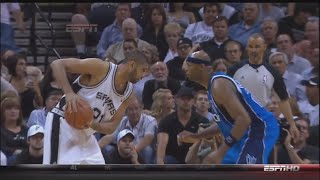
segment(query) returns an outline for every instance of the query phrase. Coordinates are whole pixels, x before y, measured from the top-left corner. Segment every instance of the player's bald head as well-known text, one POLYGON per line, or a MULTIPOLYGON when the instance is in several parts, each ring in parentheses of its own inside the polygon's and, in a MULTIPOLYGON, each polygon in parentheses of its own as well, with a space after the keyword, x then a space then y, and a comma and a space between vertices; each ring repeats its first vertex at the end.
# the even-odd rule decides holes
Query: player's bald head
POLYGON ((205 51, 201 50, 199 51, 197 51, 191 54, 191 57, 203 60, 204 61, 210 62, 211 61, 209 56, 205 51))

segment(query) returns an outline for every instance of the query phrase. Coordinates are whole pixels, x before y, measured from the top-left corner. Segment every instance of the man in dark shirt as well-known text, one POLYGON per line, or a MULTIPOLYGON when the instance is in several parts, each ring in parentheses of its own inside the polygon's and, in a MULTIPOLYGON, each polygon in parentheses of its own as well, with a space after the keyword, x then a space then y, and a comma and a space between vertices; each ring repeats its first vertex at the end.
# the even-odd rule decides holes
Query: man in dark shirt
POLYGON ((305 24, 307 23, 309 17, 313 15, 316 9, 313 4, 305 3, 296 3, 295 7, 294 14, 293 16, 288 16, 281 19, 280 19, 278 24, 279 28, 278 34, 289 34, 292 39, 296 42, 297 42, 304 39, 305 24))
POLYGON ((18 155, 17 156, 15 163, 16 165, 21 164, 42 164, 43 160, 43 144, 44 130, 41 126, 37 125, 34 125, 29 128, 27 135, 28 140, 29 148, 18 155))
POLYGON ((178 80, 173 79, 169 77, 168 76, 168 69, 166 64, 162 62, 158 61, 160 62, 157 62, 151 66, 151 72, 154 78, 155 79, 149 80, 145 83, 143 91, 142 96, 144 107, 144 109, 150 109, 153 103, 152 96, 155 91, 161 88, 172 90, 171 91, 174 96, 180 88, 181 86, 178 80))
POLYGON ((113 152, 108 157, 104 156, 105 158, 109 158, 108 162, 110 162, 110 164, 144 164, 144 160, 143 159, 136 151, 134 147, 133 141, 135 137, 132 131, 128 130, 129 129, 125 129, 121 131, 120 131, 117 136, 117 146, 113 152))
POLYGON ((229 33, 228 28, 228 20, 226 17, 222 16, 217 16, 214 21, 213 23, 213 27, 214 37, 211 39, 207 41, 200 43, 200 49, 204 50, 209 56, 211 60, 211 62, 215 61, 217 59, 221 58, 225 58, 224 49, 225 44, 229 41, 231 40, 228 36, 229 33))
POLYGON ((203 117, 191 109, 194 103, 194 96, 191 88, 183 87, 178 91, 176 97, 177 111, 170 114, 165 118, 160 121, 158 128, 158 133, 157 138, 158 142, 157 151, 157 164, 185 164, 185 158, 188 152, 189 148, 193 144, 187 143, 178 143, 177 138, 178 134, 184 130, 189 131, 194 133, 198 131, 199 125, 201 123, 205 124, 209 122, 209 120, 203 117))
POLYGON ((167 62, 167 66, 169 71, 169 77, 173 79, 179 80, 180 82, 184 80, 185 80, 185 74, 183 70, 182 69, 182 65, 186 57, 188 56, 190 51, 192 47, 192 42, 190 39, 186 38, 180 38, 177 43, 177 46, 178 56, 177 56, 173 59, 167 62))

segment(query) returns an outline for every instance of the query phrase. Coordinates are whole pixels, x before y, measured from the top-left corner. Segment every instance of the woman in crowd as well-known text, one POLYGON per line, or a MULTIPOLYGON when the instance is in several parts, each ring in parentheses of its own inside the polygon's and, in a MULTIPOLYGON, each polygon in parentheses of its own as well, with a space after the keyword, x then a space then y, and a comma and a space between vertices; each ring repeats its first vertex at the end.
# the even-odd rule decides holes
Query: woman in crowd
POLYGON ((227 60, 223 59, 216 59, 212 64, 212 68, 213 72, 222 72, 227 73, 227 70, 229 66, 229 62, 227 60))
POLYGON ((15 95, 15 93, 11 93, 11 95, 7 95, 7 93, 2 95, 1 108, 1 149, 4 154, 9 158, 18 154, 28 147, 27 140, 27 131, 28 131, 27 127, 22 124, 23 119, 22 118, 20 102, 18 96, 15 95))
POLYGON ((7 61, 7 65, 9 73, 11 76, 10 81, 9 81, 18 92, 21 100, 22 114, 24 119, 28 119, 31 112, 36 108, 42 107, 43 101, 40 90, 39 83, 35 77, 31 75, 33 74, 28 75, 26 72, 26 58, 24 55, 19 54, 8 57, 7 61))
POLYGON ((180 25, 176 23, 167 23, 169 24, 165 25, 164 30, 166 41, 169 47, 168 51, 165 58, 164 59, 164 63, 166 63, 173 59, 177 56, 178 56, 177 48, 177 44, 178 40, 182 37, 182 29, 180 25))
POLYGON ((185 3, 169 3, 169 4, 168 23, 173 22, 179 23, 182 28, 185 29, 186 29, 188 25, 196 22, 194 14, 191 12, 185 11, 184 8, 185 3))
POLYGON ((159 57, 161 61, 163 61, 165 57, 168 50, 168 45, 166 41, 165 42, 164 27, 165 26, 167 21, 166 14, 164 8, 160 5, 158 4, 154 4, 150 6, 149 10, 146 14, 146 27, 141 38, 142 40, 146 41, 151 44, 155 45, 158 49, 159 53, 159 57))
POLYGON ((153 95, 152 97, 153 101, 151 108, 151 110, 150 115, 156 118, 157 122, 159 123, 161 119, 162 119, 169 114, 175 111, 174 108, 175 108, 175 104, 173 96, 170 90, 168 89, 158 89, 153 95))

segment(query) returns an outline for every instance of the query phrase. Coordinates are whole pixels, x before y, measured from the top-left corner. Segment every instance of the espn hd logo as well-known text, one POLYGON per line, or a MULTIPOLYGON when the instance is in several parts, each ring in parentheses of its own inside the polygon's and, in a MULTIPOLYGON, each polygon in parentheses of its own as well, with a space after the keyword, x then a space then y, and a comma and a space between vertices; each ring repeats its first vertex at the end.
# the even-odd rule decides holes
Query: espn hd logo
POLYGON ((264 171, 273 172, 279 171, 288 172, 298 172, 300 170, 300 166, 296 165, 265 165, 264 167, 264 171))

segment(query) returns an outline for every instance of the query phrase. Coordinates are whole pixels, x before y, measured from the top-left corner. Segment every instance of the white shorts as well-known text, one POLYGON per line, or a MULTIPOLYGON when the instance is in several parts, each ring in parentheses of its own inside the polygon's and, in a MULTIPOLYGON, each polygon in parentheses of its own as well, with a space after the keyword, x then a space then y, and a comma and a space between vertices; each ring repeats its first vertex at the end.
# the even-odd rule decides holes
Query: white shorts
MULTIPOLYGON (((63 117, 60 117, 60 129, 59 138, 58 155, 57 164, 105 164, 104 159, 97 141, 92 132, 94 132, 92 129, 80 130, 74 128, 69 125, 63 117)), ((49 112, 46 118, 45 132, 44 137, 44 147, 43 164, 50 164, 51 154, 51 138, 53 117, 54 115, 53 113, 49 112)))

